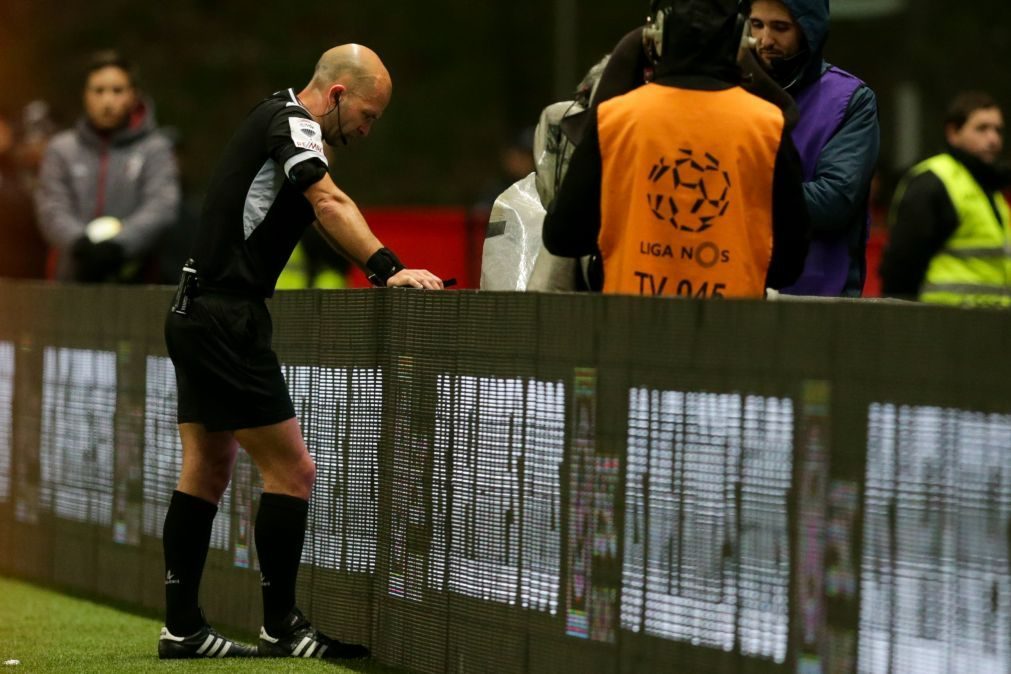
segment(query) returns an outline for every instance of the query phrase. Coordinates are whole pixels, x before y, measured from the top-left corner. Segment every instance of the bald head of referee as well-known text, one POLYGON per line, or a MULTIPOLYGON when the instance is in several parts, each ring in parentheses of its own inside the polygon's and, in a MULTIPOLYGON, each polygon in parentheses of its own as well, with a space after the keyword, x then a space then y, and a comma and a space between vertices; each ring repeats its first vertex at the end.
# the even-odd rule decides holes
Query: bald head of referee
POLYGON ((392 93, 392 82, 388 71, 377 54, 369 48, 356 44, 347 44, 334 47, 326 51, 317 62, 311 82, 297 95, 299 99, 319 122, 326 142, 333 146, 339 142, 346 145, 351 141, 368 135, 373 125, 382 115, 390 101, 392 93))

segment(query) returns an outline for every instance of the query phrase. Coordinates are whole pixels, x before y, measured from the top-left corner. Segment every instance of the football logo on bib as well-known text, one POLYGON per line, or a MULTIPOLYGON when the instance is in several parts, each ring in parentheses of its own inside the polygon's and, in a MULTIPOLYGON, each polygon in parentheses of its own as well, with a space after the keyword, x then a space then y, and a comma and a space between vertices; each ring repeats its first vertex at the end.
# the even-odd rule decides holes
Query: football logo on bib
POLYGON ((729 196, 731 181, 730 173, 721 169, 720 160, 708 152, 697 158, 691 149, 680 149, 673 162, 662 156, 651 168, 648 178, 657 192, 646 194, 649 207, 656 219, 667 221, 676 228, 682 231, 699 233, 710 229, 727 211, 730 205, 729 196))

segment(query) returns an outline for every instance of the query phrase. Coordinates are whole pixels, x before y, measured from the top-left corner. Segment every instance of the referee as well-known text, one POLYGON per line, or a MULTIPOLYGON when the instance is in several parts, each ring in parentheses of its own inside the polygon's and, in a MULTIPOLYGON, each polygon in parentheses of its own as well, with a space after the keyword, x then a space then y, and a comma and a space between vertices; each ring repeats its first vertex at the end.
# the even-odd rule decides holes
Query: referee
POLYGON ((272 324, 264 300, 273 294, 275 282, 307 225, 313 223, 333 247, 364 268, 374 285, 442 289, 442 280, 425 270, 405 269, 396 256, 374 236, 354 202, 329 177, 323 143, 334 146, 366 137, 389 103, 393 86, 388 72, 374 51, 352 44, 332 48, 323 54, 308 85, 297 93, 292 89, 277 92, 255 106, 229 141, 209 187, 200 229, 165 326, 166 342, 177 376, 179 429, 183 448, 182 471, 164 522, 166 622, 159 639, 159 658, 282 656, 332 658, 367 657, 367 647, 338 642, 315 630, 295 605, 295 589, 315 468, 303 439, 271 340, 272 324), (253 458, 265 485, 255 523, 255 541, 260 564, 264 619, 257 648, 225 638, 208 625, 198 604, 198 591, 218 502, 229 483, 239 445, 253 458))

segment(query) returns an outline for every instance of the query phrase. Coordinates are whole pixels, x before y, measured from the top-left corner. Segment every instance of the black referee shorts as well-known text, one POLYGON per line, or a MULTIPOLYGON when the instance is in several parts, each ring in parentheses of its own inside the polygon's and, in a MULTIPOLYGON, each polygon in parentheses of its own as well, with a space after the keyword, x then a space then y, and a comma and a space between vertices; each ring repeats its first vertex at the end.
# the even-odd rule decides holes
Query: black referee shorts
POLYGON ((201 423, 210 431, 236 430, 278 423, 296 416, 276 355, 271 348, 272 321, 263 299, 244 296, 208 293, 194 298, 188 315, 182 316, 170 311, 166 320, 165 337, 169 354, 175 367, 178 390, 178 423, 201 423))

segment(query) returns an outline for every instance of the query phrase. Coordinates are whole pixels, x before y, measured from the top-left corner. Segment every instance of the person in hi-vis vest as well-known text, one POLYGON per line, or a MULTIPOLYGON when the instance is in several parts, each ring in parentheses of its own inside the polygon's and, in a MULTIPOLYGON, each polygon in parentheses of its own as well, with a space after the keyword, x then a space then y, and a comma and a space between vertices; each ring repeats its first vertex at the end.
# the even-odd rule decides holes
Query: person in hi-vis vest
POLYGON ((808 247, 809 227, 803 196, 800 161, 785 129, 784 113, 773 104, 744 91, 736 58, 741 36, 737 0, 653 0, 643 42, 655 67, 653 81, 601 104, 590 121, 543 227, 544 246, 555 255, 574 257, 599 252, 604 270, 600 289, 607 293, 704 298, 763 297, 767 288, 777 289, 793 283, 801 272, 808 247))
POLYGON ((944 304, 1011 307, 1011 211, 1001 192, 1011 181, 999 161, 1003 147, 1004 122, 1001 109, 990 95, 980 92, 967 92, 956 96, 944 121, 947 151, 921 162, 911 170, 900 184, 894 196, 890 240, 883 257, 881 271, 884 295, 944 304))

